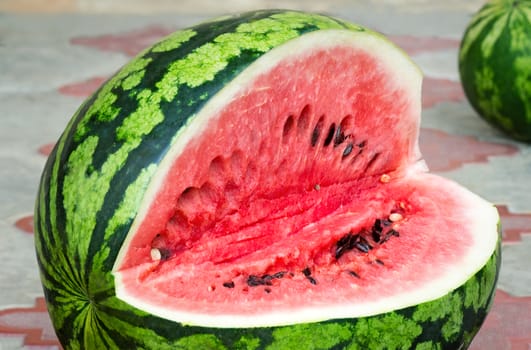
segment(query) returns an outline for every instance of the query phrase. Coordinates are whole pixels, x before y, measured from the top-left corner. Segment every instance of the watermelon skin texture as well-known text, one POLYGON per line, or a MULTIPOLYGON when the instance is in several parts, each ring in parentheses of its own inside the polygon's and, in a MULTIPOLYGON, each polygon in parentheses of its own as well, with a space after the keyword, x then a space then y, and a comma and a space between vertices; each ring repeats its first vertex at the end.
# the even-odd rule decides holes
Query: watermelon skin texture
POLYGON ((368 31, 364 28, 324 16, 288 11, 258 11, 220 19, 177 32, 140 54, 107 82, 79 108, 57 143, 48 160, 42 175, 35 211, 35 244, 44 292, 50 315, 58 337, 65 349, 333 349, 454 349, 467 346, 479 328, 491 305, 500 262, 499 246, 486 265, 462 286, 439 299, 409 308, 371 317, 310 323, 279 327, 235 329, 211 328, 183 325, 154 316, 133 307, 117 298, 111 270, 144 196, 147 186, 159 164, 181 129, 208 100, 251 63, 269 50, 307 32, 323 29, 346 29, 356 31, 368 31))
POLYGON ((492 125, 514 138, 531 143, 531 1, 498 0, 489 2, 481 8, 468 25, 463 37, 459 52, 459 73, 466 96, 479 115, 492 125))

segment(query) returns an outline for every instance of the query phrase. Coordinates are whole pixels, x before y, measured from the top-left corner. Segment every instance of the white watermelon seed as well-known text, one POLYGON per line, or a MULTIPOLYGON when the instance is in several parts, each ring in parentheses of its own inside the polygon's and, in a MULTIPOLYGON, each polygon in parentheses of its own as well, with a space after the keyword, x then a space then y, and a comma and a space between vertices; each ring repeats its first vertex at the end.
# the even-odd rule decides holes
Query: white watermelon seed
POLYGON ((392 222, 396 222, 402 220, 403 218, 402 214, 398 213, 391 213, 389 216, 389 220, 392 222))
POLYGON ((162 257, 161 251, 160 250, 156 248, 152 248, 150 252, 151 258, 154 261, 160 261, 162 257))
POLYGON ((388 183, 390 180, 391 179, 389 175, 387 174, 382 174, 380 178, 380 182, 383 183, 388 183))

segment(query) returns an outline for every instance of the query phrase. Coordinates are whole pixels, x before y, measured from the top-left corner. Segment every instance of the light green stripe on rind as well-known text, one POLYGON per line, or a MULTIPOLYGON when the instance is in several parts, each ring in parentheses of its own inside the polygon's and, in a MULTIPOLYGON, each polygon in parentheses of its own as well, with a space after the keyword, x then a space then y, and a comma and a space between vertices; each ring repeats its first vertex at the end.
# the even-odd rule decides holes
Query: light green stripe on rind
POLYGON ((462 41, 460 51, 460 59, 468 55, 471 45, 475 40, 487 27, 491 26, 493 22, 497 21, 499 12, 498 8, 492 5, 485 5, 481 11, 477 12, 471 21, 467 29, 467 39, 462 41))
POLYGON ((198 33, 191 29, 186 29, 184 30, 178 31, 170 35, 154 45, 150 51, 155 52, 164 52, 176 49, 180 47, 183 43, 188 41, 198 33))
MULTIPOLYGON (((336 323, 318 323, 314 324, 304 324, 286 327, 277 329, 272 331, 273 342, 264 349, 268 350, 301 349, 329 349, 339 344, 344 343, 350 339, 355 335, 350 324, 336 323)), ((362 325, 359 321, 356 325, 362 325)))
POLYGON ((487 60, 491 58, 493 51, 495 45, 508 25, 509 17, 510 17, 509 13, 503 13, 498 16, 495 21, 493 21, 490 25, 489 31, 489 35, 485 37, 481 44, 481 49, 483 57, 487 60))
POLYGON ((114 120, 118 115, 121 108, 116 106, 117 96, 113 89, 120 87, 127 91, 132 89, 138 85, 142 80, 147 65, 151 62, 152 58, 146 58, 138 57, 125 66, 107 82, 102 87, 97 93, 96 98, 79 123, 76 129, 75 139, 79 140, 89 132, 88 123, 96 119, 102 122, 106 122, 114 120))

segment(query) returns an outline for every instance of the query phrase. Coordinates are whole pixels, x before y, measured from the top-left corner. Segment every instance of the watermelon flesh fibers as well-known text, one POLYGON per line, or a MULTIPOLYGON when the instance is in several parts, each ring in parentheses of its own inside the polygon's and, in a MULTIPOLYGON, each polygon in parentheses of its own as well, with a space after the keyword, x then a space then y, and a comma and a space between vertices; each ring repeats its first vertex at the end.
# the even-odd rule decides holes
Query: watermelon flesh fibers
POLYGON ((311 32, 282 45, 255 61, 205 105, 178 134, 156 173, 113 268, 117 297, 140 309, 180 323, 212 327, 259 327, 375 315, 436 299, 459 287, 484 266, 497 246, 497 213, 492 205, 454 183, 427 172, 418 149, 421 73, 398 49, 371 36, 341 30, 311 32))

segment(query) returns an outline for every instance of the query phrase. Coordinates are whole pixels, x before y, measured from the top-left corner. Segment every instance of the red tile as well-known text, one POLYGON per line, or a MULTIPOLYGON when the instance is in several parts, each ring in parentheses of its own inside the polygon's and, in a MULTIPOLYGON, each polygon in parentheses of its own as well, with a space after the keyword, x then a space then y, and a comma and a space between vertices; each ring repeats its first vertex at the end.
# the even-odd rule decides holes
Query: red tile
POLYGON ((49 143, 43 145, 38 148, 38 153, 47 157, 50 155, 55 145, 55 143, 49 143))
POLYGON ((174 30, 158 26, 151 26, 146 28, 132 31, 120 34, 112 34, 90 37, 79 37, 71 39, 71 43, 75 45, 79 45, 91 47, 103 51, 119 52, 129 56, 133 56, 158 41, 163 37, 173 32, 174 30))
POLYGON ((15 222, 15 226, 21 230, 27 233, 33 234, 34 230, 33 225, 33 217, 32 215, 28 215, 19 219, 15 222))
POLYGON ((514 297, 504 291, 498 290, 496 294, 494 303, 491 311, 481 329, 471 345, 470 350, 527 350, 531 349, 531 297, 514 297))
POLYGON ((107 79, 107 77, 101 77, 97 76, 99 77, 94 77, 84 81, 65 85, 61 86, 58 90, 61 94, 76 97, 87 97, 99 88, 107 79))
POLYGON ((61 347, 60 346, 54 331, 47 311, 44 299, 41 297, 36 298, 35 306, 30 308, 13 308, 5 310, 0 310, 0 335, 24 335, 24 345, 29 346, 40 346, 44 345, 61 347))
POLYGON ((422 104, 423 108, 430 108, 441 102, 460 102, 465 100, 464 92, 460 83, 447 79, 440 79, 429 77, 425 77, 423 81, 422 96, 422 104))
POLYGON ((432 171, 439 172, 457 169, 466 163, 487 163, 489 156, 509 156, 517 154, 519 152, 518 148, 508 145, 482 141, 472 136, 453 135, 440 130, 426 128, 422 128, 420 134, 419 142, 421 151, 429 167, 432 171))
POLYGON ((521 234, 531 234, 531 213, 519 214, 514 214, 510 212, 506 205, 497 205, 498 210, 501 218, 501 224, 503 231, 503 242, 508 244, 515 243, 521 241, 521 234))

